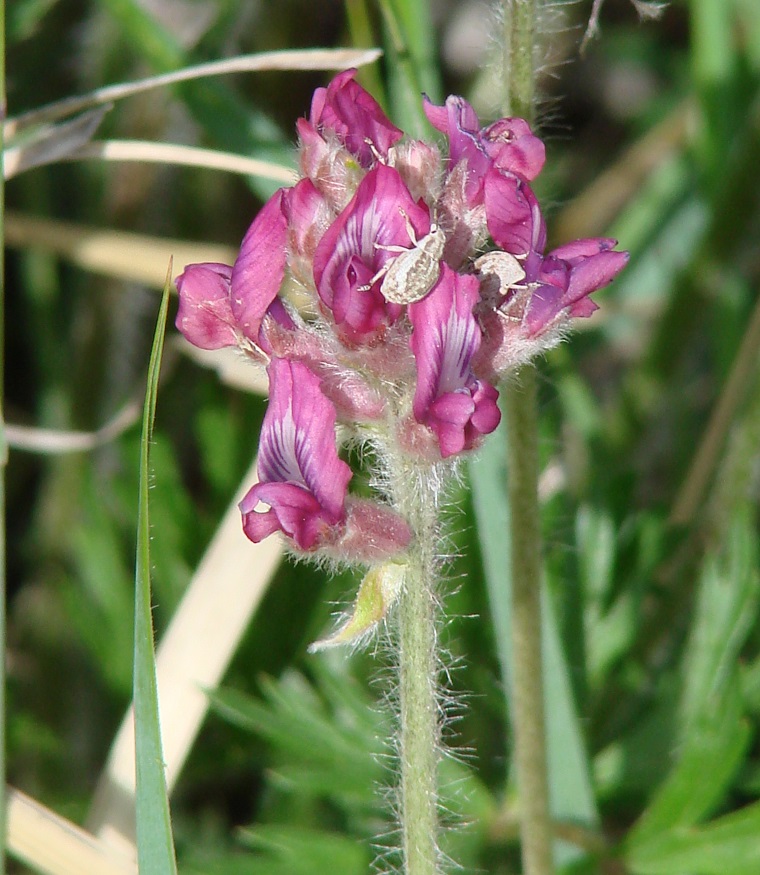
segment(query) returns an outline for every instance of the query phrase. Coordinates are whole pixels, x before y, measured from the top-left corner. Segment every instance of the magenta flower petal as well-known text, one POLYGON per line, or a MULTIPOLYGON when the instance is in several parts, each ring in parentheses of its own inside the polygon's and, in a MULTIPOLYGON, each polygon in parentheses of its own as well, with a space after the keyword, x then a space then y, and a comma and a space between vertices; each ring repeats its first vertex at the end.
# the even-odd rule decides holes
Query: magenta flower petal
POLYGON ((609 284, 629 261, 629 253, 624 251, 605 251, 592 256, 572 267, 567 294, 569 301, 573 302, 609 284))
POLYGON ((542 283, 535 286, 522 321, 528 337, 534 337, 547 327, 563 308, 563 297, 565 292, 565 288, 548 283, 542 283))
POLYGON ((244 335, 257 344, 261 323, 270 305, 277 295, 284 277, 286 258, 287 222, 282 207, 285 189, 279 189, 267 202, 259 212, 244 237, 238 257, 232 270, 231 287, 231 301, 233 314, 244 335))
POLYGON ((554 250, 544 258, 536 277, 537 284, 530 299, 523 321, 529 336, 535 336, 545 329, 562 310, 569 317, 588 317, 598 308, 587 296, 610 283, 625 265, 629 256, 627 252, 612 251, 616 241, 608 238, 589 238, 571 243, 554 250))
POLYGON ((467 171, 466 194, 471 207, 482 202, 484 176, 491 168, 524 181, 533 180, 542 169, 545 159, 545 148, 543 142, 532 133, 527 122, 519 118, 502 118, 482 130, 477 116, 471 105, 461 97, 450 96, 443 107, 434 106, 427 98, 423 96, 423 107, 429 121, 437 129, 447 135, 449 142, 449 157, 452 168, 462 161, 466 161, 467 171))
POLYGON ((302 179, 292 188, 285 192, 282 207, 289 233, 289 253, 308 257, 312 257, 321 236, 329 225, 329 212, 323 196, 309 179, 302 179))
POLYGON ((515 256, 525 256, 540 243, 540 237, 545 235, 542 218, 535 197, 527 184, 520 181, 517 177, 505 175, 493 169, 487 172, 484 179, 484 198, 487 226, 493 240, 501 249, 515 256))
POLYGON ((326 129, 334 131, 347 150, 356 156, 362 166, 369 169, 375 162, 377 154, 386 157, 390 148, 403 136, 403 132, 392 124, 373 97, 355 81, 356 69, 349 69, 337 75, 325 89, 317 89, 312 102, 310 121, 315 129, 322 132, 326 129))
POLYGON ((499 422, 498 409, 495 404, 496 390, 476 379, 472 373, 471 362, 480 344, 480 329, 472 310, 479 298, 479 284, 476 277, 456 273, 444 264, 440 280, 427 297, 409 306, 408 310, 413 329, 411 344, 417 367, 417 385, 413 402, 413 412, 416 420, 429 426, 437 436, 442 456, 446 457, 473 447, 480 436, 493 430, 499 422))
POLYGON ((516 175, 528 181, 533 180, 541 171, 545 162, 545 147, 543 141, 533 134, 527 122, 520 118, 502 118, 481 131, 485 150, 499 170, 516 175))
POLYGON ((449 137, 449 114, 447 106, 439 106, 432 103, 425 93, 422 97, 423 105, 423 109, 428 120, 434 128, 449 137))
POLYGON ((564 260, 573 264, 577 263, 582 259, 595 255, 601 252, 611 250, 617 245, 617 241, 613 238, 582 238, 563 245, 551 251, 551 255, 556 258, 564 260))
POLYGON ((259 453, 259 483, 252 488, 240 504, 246 534, 253 540, 258 540, 275 530, 282 530, 301 550, 310 550, 336 537, 345 518, 345 501, 348 483, 352 475, 350 467, 338 457, 335 442, 335 409, 321 391, 319 378, 304 364, 274 358, 269 366, 270 398, 262 429, 259 453), (256 511, 260 502, 271 506, 267 512, 256 511))
POLYGON ((323 236, 314 255, 314 277, 320 299, 329 310, 344 340, 355 345, 372 341, 384 326, 392 324, 403 310, 400 305, 387 303, 380 290, 383 281, 378 274, 383 265, 397 254, 382 247, 395 246, 410 248, 412 244, 404 216, 408 219, 418 240, 429 232, 430 220, 427 209, 414 201, 397 171, 385 165, 378 165, 365 176, 352 199, 323 236))
POLYGON ((267 483, 254 486, 239 505, 243 518, 243 529, 247 537, 255 543, 279 530, 292 539, 301 550, 310 550, 329 533, 330 527, 323 519, 319 503, 307 489, 299 484, 291 483, 267 483), (254 508, 261 504, 270 505, 268 510, 258 511, 254 508))
POLYGON ((175 282, 179 297, 179 305, 175 325, 189 342, 200 348, 210 350, 238 344, 238 333, 230 302, 230 285, 232 268, 227 265, 216 263, 189 264, 175 282))

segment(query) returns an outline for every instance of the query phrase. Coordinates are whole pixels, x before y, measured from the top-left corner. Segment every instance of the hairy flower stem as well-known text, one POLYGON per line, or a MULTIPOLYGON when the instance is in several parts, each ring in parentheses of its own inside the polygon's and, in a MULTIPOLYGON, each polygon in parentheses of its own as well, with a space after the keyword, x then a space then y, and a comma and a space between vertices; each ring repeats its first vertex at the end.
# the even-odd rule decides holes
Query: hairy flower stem
POLYGON ((502 18, 504 25, 503 58, 503 107, 506 115, 518 116, 533 121, 535 88, 535 63, 534 59, 537 0, 502 0, 502 18))
POLYGON ((398 802, 402 844, 404 875, 435 875, 438 871, 438 808, 437 774, 440 732, 437 693, 438 658, 437 653, 437 601, 435 592, 437 528, 437 498, 434 485, 437 478, 425 476, 428 472, 419 469, 410 470, 400 461, 392 475, 397 508, 403 512, 415 531, 415 542, 397 609, 399 741, 398 746, 400 777, 398 802))

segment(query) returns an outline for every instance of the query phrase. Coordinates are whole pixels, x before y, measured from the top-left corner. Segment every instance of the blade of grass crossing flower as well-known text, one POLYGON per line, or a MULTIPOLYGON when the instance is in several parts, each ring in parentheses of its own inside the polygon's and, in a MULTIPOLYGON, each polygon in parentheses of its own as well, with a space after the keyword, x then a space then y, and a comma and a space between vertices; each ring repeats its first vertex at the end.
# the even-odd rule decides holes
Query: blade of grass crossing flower
MULTIPOLYGON (((0 655, 0 788, 5 788, 5 727, 6 723, 5 706, 5 655, 6 627, 5 604, 6 583, 5 574, 6 565, 5 556, 6 547, 5 512, 5 472, 7 457, 7 450, 2 413, 0 413, 0 464, 2 468, 0 472, 0 641, 4 643, 0 655)), ((0 0, 0 110, 5 114, 6 101, 5 78, 5 1, 0 0)), ((0 872, 5 872, 6 800, 6 795, 3 791, 0 795, 0 872)), ((0 128, 0 240, 4 240, 4 185, 2 169, 3 141, 3 134, 0 128)), ((4 324, 4 247, 0 247, 0 311, 3 315, 1 324, 4 324)), ((4 332, 0 331, 0 411, 4 411, 5 406, 2 390, 4 383, 3 374, 4 350, 3 338, 4 332)))
MULTIPOLYGON (((569 671, 563 651, 551 601, 544 592, 543 623, 544 679, 551 808, 553 820, 568 820, 593 828, 598 825, 598 815, 592 789, 589 763, 572 694, 569 671)), ((469 468, 488 598, 497 644, 497 655, 509 706, 512 694, 510 616, 511 612, 510 546, 505 534, 509 531, 510 510, 502 485, 505 481, 505 431, 503 425, 484 446, 469 468)), ((558 863, 577 858, 578 852, 565 845, 557 849, 558 863)))
MULTIPOLYGON (((415 67, 417 78, 423 91, 435 102, 441 102, 444 94, 439 67, 437 61, 437 42, 436 33, 432 20, 430 0, 387 0, 395 9, 404 32, 407 45, 415 67)), ((419 101, 420 94, 413 95, 419 101)))
POLYGON ((149 449, 154 421, 159 374, 168 307, 172 268, 170 263, 158 319, 149 366, 140 453, 140 470, 136 564, 134 673, 136 796, 136 816, 139 875, 173 875, 177 872, 172 836, 160 730, 151 608, 151 591, 149 546, 150 536, 148 505, 149 477, 149 449))
POLYGON ((388 61, 390 99, 394 117, 405 131, 415 137, 421 137, 431 131, 423 111, 420 96, 423 91, 435 102, 439 102, 442 90, 439 76, 434 61, 434 32, 427 0, 382 0, 379 4, 385 26, 388 61))
POLYGON ((226 75, 234 73, 279 70, 332 70, 375 63, 381 54, 380 49, 368 48, 363 50, 339 49, 280 50, 242 55, 211 62, 194 64, 162 74, 101 87, 82 95, 71 96, 24 112, 7 120, 4 127, 7 138, 13 138, 19 131, 32 125, 39 125, 62 119, 91 108, 109 104, 148 91, 198 79, 226 75))
MULTIPOLYGON (((346 18, 352 45, 358 48, 374 46, 375 42, 368 0, 345 0, 346 18)), ((388 111, 387 97, 384 83, 381 77, 379 63, 373 63, 360 70, 357 79, 378 101, 383 108, 388 111)))

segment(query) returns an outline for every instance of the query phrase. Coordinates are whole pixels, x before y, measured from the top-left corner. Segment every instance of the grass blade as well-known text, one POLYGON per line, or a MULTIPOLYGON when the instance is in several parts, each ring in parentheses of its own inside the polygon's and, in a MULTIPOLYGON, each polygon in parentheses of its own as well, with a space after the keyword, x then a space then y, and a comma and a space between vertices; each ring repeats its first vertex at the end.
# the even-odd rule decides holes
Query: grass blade
POLYGON ((140 471, 136 565, 134 672, 136 797, 136 821, 138 845, 138 863, 140 875, 169 875, 177 871, 173 845, 159 721, 151 604, 150 554, 149 550, 150 534, 148 507, 149 475, 149 448, 152 437, 160 366, 167 316, 172 269, 170 263, 151 353, 144 411, 140 456, 140 471))
MULTIPOLYGON (((569 674, 550 600, 544 591, 543 627, 542 632, 544 654, 546 723, 552 818, 556 820, 569 820, 592 828, 599 823, 592 787, 589 764, 572 695, 569 674)), ((505 462, 504 431, 501 427, 485 445, 470 466, 470 476, 489 601, 497 644, 497 651, 503 683, 509 700, 511 696, 511 661, 510 616, 511 612, 510 547, 505 535, 509 530, 509 509, 506 496, 501 486, 505 481, 505 462)))
MULTIPOLYGON (((2 313, 2 323, 0 333, 0 412, 0 485, 0 640, 2 647, 0 654, 0 789, 5 788, 6 776, 6 740, 5 736, 6 718, 5 687, 6 681, 5 662, 6 640, 6 531, 5 518, 7 447, 4 426, 5 397, 3 392, 5 351, 4 346, 5 293, 4 282, 5 269, 3 244, 0 248, 0 313, 2 313)), ((4 109, 6 105, 5 70, 5 1, 0 0, 0 108, 4 109)), ((0 872, 5 872, 5 845, 7 813, 6 808, 6 795, 3 791, 0 795, 0 872)), ((0 172, 0 241, 4 243, 4 200, 5 196, 3 174, 0 172)), ((0 171, 3 164, 4 141, 2 130, 0 130, 0 171)))
POLYGON ((382 53, 376 49, 306 49, 300 50, 286 50, 244 55, 212 62, 189 65, 178 70, 149 77, 144 79, 102 87, 84 95, 71 97, 30 111, 7 120, 5 124, 6 137, 12 136, 25 127, 64 118, 89 108, 106 104, 150 90, 192 80, 235 73, 277 70, 330 70, 373 63, 382 53))

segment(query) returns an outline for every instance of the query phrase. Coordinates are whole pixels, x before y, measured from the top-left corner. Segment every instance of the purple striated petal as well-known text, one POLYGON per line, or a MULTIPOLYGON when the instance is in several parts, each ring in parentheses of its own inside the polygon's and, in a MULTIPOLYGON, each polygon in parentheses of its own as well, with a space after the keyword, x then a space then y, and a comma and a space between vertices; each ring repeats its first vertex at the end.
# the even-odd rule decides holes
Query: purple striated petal
POLYGON ((259 474, 262 481, 289 481, 300 482, 314 495, 330 522, 336 522, 342 518, 347 485, 352 475, 349 466, 338 457, 335 442, 335 409, 321 391, 319 379, 305 364, 274 358, 269 368, 271 388, 269 404, 263 425, 259 457, 259 474))
POLYGON ((344 340, 354 344, 371 341, 379 329, 394 322, 403 310, 400 305, 388 303, 380 292, 382 278, 375 278, 383 265, 397 254, 382 247, 397 246, 408 248, 412 246, 404 215, 408 217, 417 239, 428 233, 430 226, 429 210, 413 201, 397 170, 380 164, 365 176, 352 199, 323 236, 314 254, 314 278, 321 301, 330 310, 344 340), (369 290, 363 288, 374 280, 369 290))
POLYGON ((440 279, 428 296, 408 307, 408 315, 414 331, 410 342, 417 369, 417 385, 413 404, 414 418, 423 423, 428 410, 436 398, 464 387, 470 375, 470 362, 479 345, 480 331, 472 311, 479 298, 479 284, 476 277, 456 273, 444 264, 440 279))
POLYGON ((252 223, 242 242, 241 249, 232 271, 231 286, 231 301, 233 314, 244 335, 257 344, 261 323, 267 310, 276 297, 283 280, 286 260, 287 223, 282 207, 285 189, 280 189, 264 205, 252 223))
POLYGON ((179 306, 175 324, 189 342, 202 349, 215 349, 238 344, 238 333, 230 302, 230 285, 232 270, 230 266, 217 263, 189 264, 175 282, 179 297, 179 306))
POLYGON ((437 436, 441 453, 444 458, 472 447, 479 436, 495 428, 500 416, 494 402, 498 392, 472 377, 471 362, 479 347, 481 335, 479 326, 472 309, 479 299, 479 282, 475 276, 458 274, 444 264, 440 280, 427 297, 409 306, 408 312, 413 328, 411 344, 417 367, 417 385, 413 402, 413 412, 416 420, 429 426, 437 436), (482 424, 488 431, 482 431, 477 424, 482 424), (491 400, 489 391, 495 393, 491 400), (497 417, 493 423, 493 411, 497 417))
POLYGON ((345 518, 345 499, 351 472, 350 467, 338 457, 335 442, 335 409, 321 392, 319 378, 305 365, 283 359, 273 359, 269 367, 270 383, 270 398, 262 429, 259 452, 259 483, 251 489, 240 505, 246 533, 255 541, 278 529, 291 537, 300 549, 308 550, 335 534, 345 518), (256 511, 260 502, 270 506, 269 511, 256 511))
POLYGON ((466 195, 469 206, 473 207, 482 203, 483 177, 492 164, 492 160, 486 153, 482 139, 477 115, 469 103, 459 96, 448 96, 444 107, 436 107, 427 100, 423 105, 428 118, 433 126, 447 135, 449 142, 449 161, 451 170, 462 161, 466 167, 466 195))
POLYGON ((355 81, 356 69, 350 69, 339 74, 331 81, 326 90, 320 89, 315 93, 310 116, 311 123, 318 130, 328 129, 334 131, 347 150, 356 156, 362 166, 368 168, 375 164, 376 154, 386 157, 390 148, 403 136, 403 132, 392 124, 373 97, 355 81))
POLYGON ((545 161, 545 148, 543 142, 533 134, 527 122, 519 118, 503 118, 481 130, 476 112, 467 101, 457 96, 450 96, 443 107, 436 106, 423 97, 423 108, 432 126, 448 136, 450 164, 452 168, 464 160, 467 166, 467 198, 471 207, 481 204, 484 178, 489 169, 494 169, 501 173, 518 176, 522 181, 530 181, 539 174, 545 161))

